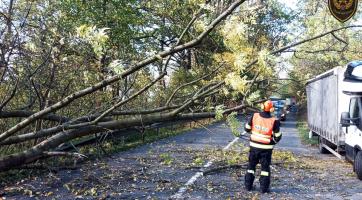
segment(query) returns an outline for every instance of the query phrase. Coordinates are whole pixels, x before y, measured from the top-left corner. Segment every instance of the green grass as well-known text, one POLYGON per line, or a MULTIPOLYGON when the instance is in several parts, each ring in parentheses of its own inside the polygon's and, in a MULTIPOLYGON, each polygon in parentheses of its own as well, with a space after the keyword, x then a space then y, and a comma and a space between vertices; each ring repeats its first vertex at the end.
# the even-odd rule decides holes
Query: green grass
MULTIPOLYGON (((191 129, 187 127, 179 127, 172 130, 169 128, 160 128, 158 132, 157 131, 152 129, 150 130, 146 130, 144 133, 144 141, 142 135, 143 134, 138 133, 124 138, 120 138, 113 140, 107 141, 102 144, 102 147, 105 152, 110 154, 122 151, 125 151, 138 146, 156 141, 162 139, 177 135, 185 132, 191 129)), ((81 147, 81 152, 87 154, 93 154, 97 151, 96 147, 92 146, 81 147)))
POLYGON ((297 122, 297 126, 298 132, 303 144, 316 145, 318 144, 318 140, 314 138, 310 139, 309 136, 309 130, 308 126, 306 122, 301 120, 298 120, 297 122))

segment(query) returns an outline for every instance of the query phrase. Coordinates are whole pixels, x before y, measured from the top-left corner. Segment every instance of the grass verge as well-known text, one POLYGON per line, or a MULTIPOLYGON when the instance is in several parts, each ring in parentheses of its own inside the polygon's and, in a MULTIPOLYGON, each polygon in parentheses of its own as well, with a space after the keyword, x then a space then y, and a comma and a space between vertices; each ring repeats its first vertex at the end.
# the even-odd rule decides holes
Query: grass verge
POLYGON ((308 123, 302 120, 298 120, 297 123, 297 127, 299 135, 303 144, 308 144, 314 146, 318 144, 318 140, 314 138, 309 139, 309 129, 307 124, 308 123))
POLYGON ((126 137, 117 138, 113 139, 103 142, 100 146, 90 145, 85 146, 80 148, 80 152, 87 155, 92 155, 97 157, 101 157, 104 153, 111 154, 119 152, 128 150, 144 144, 151 143, 168 137, 175 136, 188 131, 194 128, 199 128, 197 125, 191 128, 187 126, 181 126, 176 127, 172 128, 160 128, 159 130, 151 129, 145 130, 144 134, 138 133, 133 134, 126 137))

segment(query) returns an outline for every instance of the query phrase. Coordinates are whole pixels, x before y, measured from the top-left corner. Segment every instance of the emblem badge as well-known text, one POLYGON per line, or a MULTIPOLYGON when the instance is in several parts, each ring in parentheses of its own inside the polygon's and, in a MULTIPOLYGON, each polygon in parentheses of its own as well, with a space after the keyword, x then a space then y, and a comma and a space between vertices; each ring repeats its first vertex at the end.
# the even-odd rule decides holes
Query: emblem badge
POLYGON ((351 18, 356 12, 358 3, 358 0, 328 0, 328 3, 329 9, 332 14, 335 18, 341 22, 345 22, 351 18))

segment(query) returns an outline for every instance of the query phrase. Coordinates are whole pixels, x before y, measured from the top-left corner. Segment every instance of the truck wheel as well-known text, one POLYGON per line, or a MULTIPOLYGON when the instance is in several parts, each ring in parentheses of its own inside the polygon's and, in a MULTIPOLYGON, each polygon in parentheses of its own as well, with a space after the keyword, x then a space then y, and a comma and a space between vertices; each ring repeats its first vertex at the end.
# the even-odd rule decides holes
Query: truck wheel
POLYGON ((322 144, 324 144, 323 141, 323 140, 320 136, 319 139, 319 152, 322 154, 326 154, 330 152, 324 147, 323 146, 322 144))
POLYGON ((354 166, 357 176, 361 181, 362 179, 362 151, 358 151, 358 152, 355 158, 354 162, 354 166))

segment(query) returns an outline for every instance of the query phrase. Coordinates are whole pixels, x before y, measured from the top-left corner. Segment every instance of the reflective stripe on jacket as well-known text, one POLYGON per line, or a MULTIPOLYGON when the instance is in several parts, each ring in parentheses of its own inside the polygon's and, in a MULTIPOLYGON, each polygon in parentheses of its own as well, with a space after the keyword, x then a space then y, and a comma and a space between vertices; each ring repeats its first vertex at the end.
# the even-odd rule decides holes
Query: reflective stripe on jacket
POLYGON ((251 141, 250 142, 250 146, 253 147, 261 149, 273 149, 274 147, 274 145, 270 144, 269 145, 256 143, 251 141))
MULTIPOLYGON (((261 117, 259 113, 255 113, 253 116, 252 122, 252 126, 251 131, 252 133, 250 138, 252 143, 257 143, 261 144, 268 145, 268 150, 272 145, 269 145, 272 139, 273 131, 273 130, 275 119, 274 117, 270 118, 265 118, 261 117)), ((256 145, 259 146, 261 145, 256 145)))

